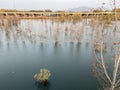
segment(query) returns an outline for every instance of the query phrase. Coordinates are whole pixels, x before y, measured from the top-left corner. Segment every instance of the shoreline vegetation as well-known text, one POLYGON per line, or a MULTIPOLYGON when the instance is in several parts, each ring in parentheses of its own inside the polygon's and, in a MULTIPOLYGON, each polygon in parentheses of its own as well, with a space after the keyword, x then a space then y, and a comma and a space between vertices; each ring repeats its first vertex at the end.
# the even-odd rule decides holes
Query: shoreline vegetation
MULTIPOLYGON (((112 14, 110 13, 106 14, 101 14, 103 13, 105 12, 96 12, 94 14, 94 12, 91 14, 87 13, 89 14, 85 13, 86 14, 82 13, 82 14, 77 12, 73 12, 75 13, 71 15, 71 14, 60 13, 62 14, 59 13, 59 15, 44 15, 40 16, 32 15, 34 16, 27 14, 29 15, 24 15, 20 14, 23 16, 18 15, 14 15, 14 14, 12 16, 12 13, 7 15, 2 15, 1 13, 0 18, 1 19, 10 19, 10 18, 19 20, 20 19, 52 19, 59 20, 63 22, 67 20, 79 21, 85 19, 95 19, 93 20, 97 19, 102 20, 106 20, 109 24, 111 21, 115 21, 115 15, 113 12, 112 14), (100 14, 98 13, 102 13, 100 14)), ((116 15, 118 20, 120 20, 120 13, 119 13, 117 14, 116 15)), ((16 12, 12 12, 14 13, 15 13, 16 12)), ((34 11, 33 13, 35 13, 34 11)))
POLYGON ((104 20, 111 21, 115 21, 115 14, 117 15, 117 19, 120 20, 120 8, 117 8, 110 11, 111 10, 104 10, 100 9, 88 11, 72 12, 74 11, 53 11, 48 9, 44 10, 31 10, 27 11, 12 9, 5 9, 1 8, 0 11, 0 19, 6 19, 10 18, 21 19, 57 19, 62 21, 69 20, 73 20, 75 21, 85 19, 94 18, 94 19, 98 18, 102 18, 104 20))

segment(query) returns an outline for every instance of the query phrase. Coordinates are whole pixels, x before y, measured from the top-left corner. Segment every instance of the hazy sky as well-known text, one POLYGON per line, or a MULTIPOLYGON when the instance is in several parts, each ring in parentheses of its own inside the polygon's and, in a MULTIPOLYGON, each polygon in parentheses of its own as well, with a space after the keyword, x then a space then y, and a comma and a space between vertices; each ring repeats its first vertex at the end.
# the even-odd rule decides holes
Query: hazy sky
POLYGON ((104 1, 106 3, 106 7, 110 8, 109 7, 109 3, 110 5, 109 1, 111 0, 0 0, 0 8, 7 8, 14 9, 12 8, 20 9, 25 10, 23 9, 27 10, 34 9, 40 10, 45 9, 60 10, 65 10, 73 8, 76 8, 81 6, 96 7, 100 7, 104 1))

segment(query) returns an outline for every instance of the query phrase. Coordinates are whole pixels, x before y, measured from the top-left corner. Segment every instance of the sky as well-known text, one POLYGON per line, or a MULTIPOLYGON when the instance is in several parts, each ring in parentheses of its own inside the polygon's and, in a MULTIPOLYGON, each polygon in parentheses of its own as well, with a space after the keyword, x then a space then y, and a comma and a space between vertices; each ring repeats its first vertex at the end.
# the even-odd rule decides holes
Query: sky
POLYGON ((108 8, 110 8, 110 3, 109 1, 111 0, 0 0, 0 8, 12 9, 27 10, 41 10, 50 9, 55 11, 56 10, 69 10, 67 9, 75 8, 83 6, 87 6, 92 8, 101 7, 103 2, 105 2, 105 5, 104 6, 108 8))

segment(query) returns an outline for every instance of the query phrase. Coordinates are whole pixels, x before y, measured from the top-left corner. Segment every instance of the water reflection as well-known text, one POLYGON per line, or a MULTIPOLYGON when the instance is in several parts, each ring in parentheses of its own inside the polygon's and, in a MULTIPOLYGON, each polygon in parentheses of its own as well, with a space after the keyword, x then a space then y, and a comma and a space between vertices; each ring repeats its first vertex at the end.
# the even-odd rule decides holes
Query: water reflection
POLYGON ((7 43, 8 47, 12 44, 14 43, 17 47, 21 42, 23 45, 23 47, 27 45, 29 43, 35 46, 37 44, 47 44, 51 43, 57 46, 57 44, 66 43, 79 43, 77 44, 81 43, 82 38, 82 34, 84 30, 84 25, 79 22, 75 24, 74 24, 71 22, 66 22, 62 23, 58 21, 44 20, 37 20, 39 21, 33 20, 22 20, 6 19, 2 19, 0 22, 1 27, 0 31, 2 39, 5 41, 0 43, 7 43), (79 27, 78 25, 80 25, 80 29, 79 27), (37 26, 41 25, 40 26, 40 27, 37 26))
POLYGON ((50 90, 50 88, 51 84, 49 82, 44 84, 42 83, 35 82, 36 87, 37 85, 38 90, 50 90))

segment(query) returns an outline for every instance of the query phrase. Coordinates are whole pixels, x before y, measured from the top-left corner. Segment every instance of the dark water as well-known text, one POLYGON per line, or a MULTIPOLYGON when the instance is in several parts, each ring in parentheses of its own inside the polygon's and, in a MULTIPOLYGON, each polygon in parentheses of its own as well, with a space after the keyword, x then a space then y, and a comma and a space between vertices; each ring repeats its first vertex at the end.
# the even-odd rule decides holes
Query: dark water
POLYGON ((1 22, 0 35, 0 90, 98 90, 99 86, 97 81, 93 74, 93 69, 91 65, 92 61, 92 53, 93 41, 92 43, 93 37, 91 33, 90 35, 91 30, 88 25, 84 27, 84 31, 80 31, 80 35, 81 43, 78 43, 76 37, 77 37, 76 32, 77 31, 81 28, 84 22, 73 23, 69 22, 55 22, 48 20, 22 20, 17 22, 17 25, 9 22, 7 21, 2 21, 7 25, 2 25, 2 23, 1 22), (38 73, 41 68, 46 68, 50 70, 51 72, 51 76, 49 82, 49 84, 45 86, 35 83, 34 76, 34 74, 38 73), (74 31, 71 33, 70 29, 74 31), (66 29, 67 33, 66 35, 65 31, 66 29), (70 41, 73 39, 74 42, 70 41), (24 32, 19 32, 21 30, 24 32), (18 30, 17 34, 16 30, 18 30), (87 40, 89 41, 91 42, 87 42, 87 40), (68 29, 65 28, 67 27, 68 29))

